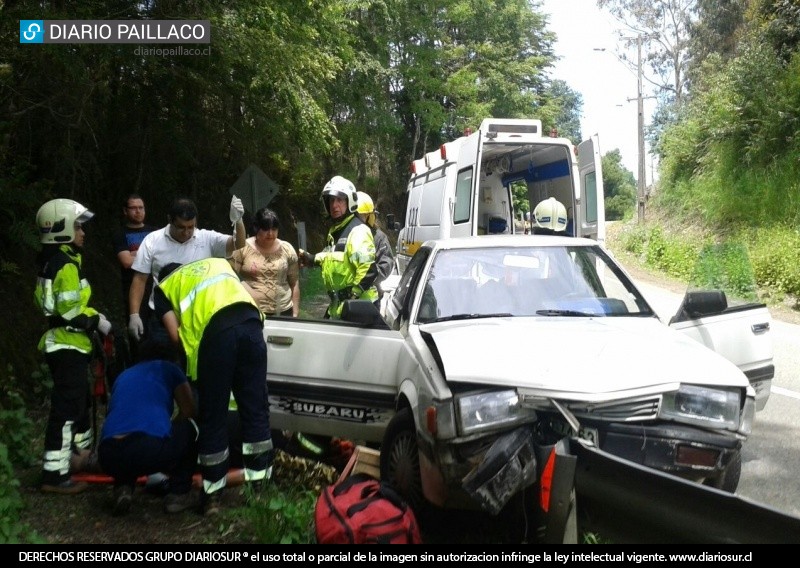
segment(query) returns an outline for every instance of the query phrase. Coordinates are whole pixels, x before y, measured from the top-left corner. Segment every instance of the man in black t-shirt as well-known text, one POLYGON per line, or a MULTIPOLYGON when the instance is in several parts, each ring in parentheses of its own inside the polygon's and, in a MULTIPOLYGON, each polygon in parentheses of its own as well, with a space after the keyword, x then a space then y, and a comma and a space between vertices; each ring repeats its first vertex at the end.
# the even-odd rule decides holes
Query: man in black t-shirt
MULTIPOLYGON (((127 322, 129 315, 129 294, 134 272, 131 267, 135 258, 140 245, 146 235, 158 228, 145 223, 145 206, 142 198, 137 194, 129 194, 126 199, 123 206, 124 223, 121 230, 113 236, 113 248, 121 268, 121 279, 123 303, 125 307, 125 321, 127 322)), ((131 351, 128 363, 136 359, 136 341, 128 341, 131 351)), ((146 297, 149 297, 152 280, 151 277, 147 284, 146 297)), ((144 301, 140 310, 144 312, 149 310, 148 304, 144 301)), ((141 313, 142 321, 148 321, 148 314, 141 313)))

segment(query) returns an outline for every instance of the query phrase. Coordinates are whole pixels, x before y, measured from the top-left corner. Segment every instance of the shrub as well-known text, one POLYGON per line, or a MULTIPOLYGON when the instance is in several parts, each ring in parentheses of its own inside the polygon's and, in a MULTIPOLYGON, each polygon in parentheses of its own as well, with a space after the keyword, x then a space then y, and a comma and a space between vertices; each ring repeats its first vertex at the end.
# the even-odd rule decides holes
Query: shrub
POLYGON ((697 244, 679 236, 667 235, 659 225, 650 230, 645 250, 645 260, 646 264, 673 277, 686 281, 692 273, 698 257, 697 244))
POLYGON ((623 250, 632 254, 642 260, 646 247, 648 232, 642 225, 627 225, 619 236, 620 243, 623 250))
POLYGON ((0 397, 0 442, 4 445, 9 460, 13 463, 21 465, 29 465, 32 459, 30 448, 33 436, 33 423, 28 415, 26 406, 19 383, 11 366, 9 366, 4 393, 0 397))
POLYGON ((5 544, 34 543, 43 543, 42 539, 31 529, 19 521, 21 511, 25 506, 19 491, 19 482, 16 478, 8 454, 8 450, 4 443, 0 443, 0 543, 5 544))
POLYGON ((755 279, 746 247, 742 243, 736 242, 726 242, 720 244, 706 245, 700 253, 690 279, 690 285, 699 288, 707 288, 722 289, 729 295, 749 301, 757 300, 755 279))
POLYGON ((768 228, 763 228, 752 231, 748 236, 748 240, 754 276, 759 288, 765 289, 770 293, 780 295, 789 294, 793 296, 800 296, 800 250, 797 245, 800 240, 800 234, 797 229, 785 226, 775 226, 768 228))
POLYGON ((302 487, 286 487, 270 484, 259 498, 249 500, 249 506, 243 510, 243 516, 249 520, 249 527, 253 532, 258 543, 265 544, 311 544, 315 542, 314 525, 314 511, 318 493, 302 487))

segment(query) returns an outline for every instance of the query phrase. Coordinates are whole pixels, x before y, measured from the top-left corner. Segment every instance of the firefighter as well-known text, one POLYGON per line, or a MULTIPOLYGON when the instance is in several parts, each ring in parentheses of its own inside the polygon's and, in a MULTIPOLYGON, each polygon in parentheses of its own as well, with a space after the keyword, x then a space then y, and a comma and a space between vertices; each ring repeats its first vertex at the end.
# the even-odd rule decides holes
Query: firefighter
POLYGON ((358 200, 358 207, 357 212, 360 219, 369 226, 372 232, 375 246, 376 258, 373 268, 377 273, 375 284, 381 297, 384 295, 380 285, 392 272, 394 267, 394 258, 389 240, 387 236, 380 227, 377 221, 377 215, 372 198, 364 192, 357 192, 358 200))
POLYGON ((90 423, 89 408, 90 395, 88 376, 93 345, 92 336, 96 330, 105 336, 111 332, 111 325, 106 317, 88 305, 91 297, 91 287, 83 273, 81 253, 85 238, 83 226, 94 214, 81 204, 69 199, 54 199, 41 206, 36 215, 36 224, 43 247, 37 262, 39 271, 33 298, 47 319, 47 331, 42 335, 38 347, 44 354, 53 382, 48 420, 45 432, 43 468, 41 486, 41 491, 62 494, 76 494, 88 488, 86 483, 73 481, 69 474, 72 454, 88 453, 94 436, 90 423))
POLYGON ((375 245, 371 229, 356 215, 358 207, 358 196, 354 185, 344 177, 335 176, 324 186, 321 197, 327 212, 333 223, 327 234, 327 246, 320 252, 315 255, 300 249, 299 254, 302 265, 311 267, 319 265, 322 271, 322 278, 328 293, 330 301, 325 317, 335 319, 341 318, 342 302, 348 299, 367 299, 374 302, 378 299, 378 292, 374 282, 378 272, 370 269, 375 262, 375 245))
POLYGON ((257 487, 270 478, 273 449, 270 431, 266 380, 267 354, 263 331, 263 315, 226 259, 208 258, 183 265, 169 263, 159 273, 154 295, 155 313, 161 320, 172 342, 185 350, 188 377, 195 382, 199 398, 198 415, 199 419, 198 456, 203 482, 202 510, 206 516, 218 513, 229 467, 228 410, 232 393, 241 419, 242 433, 242 456, 245 480, 257 487))

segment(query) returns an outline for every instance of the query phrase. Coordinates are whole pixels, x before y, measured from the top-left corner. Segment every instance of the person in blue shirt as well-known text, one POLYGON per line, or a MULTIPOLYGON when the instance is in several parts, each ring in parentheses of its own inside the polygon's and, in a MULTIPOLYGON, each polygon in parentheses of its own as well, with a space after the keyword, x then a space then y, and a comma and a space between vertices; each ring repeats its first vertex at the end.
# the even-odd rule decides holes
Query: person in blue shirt
POLYGON ((195 409, 193 394, 185 374, 176 363, 178 353, 171 345, 154 341, 145 341, 140 346, 140 362, 121 373, 114 382, 98 449, 98 456, 103 472, 114 478, 114 492, 113 515, 123 515, 129 511, 136 482, 138 477, 164 471, 169 477, 168 492, 164 499, 165 513, 176 513, 199 505, 199 496, 192 492, 192 478, 197 466, 196 442, 198 431, 194 421, 195 409))

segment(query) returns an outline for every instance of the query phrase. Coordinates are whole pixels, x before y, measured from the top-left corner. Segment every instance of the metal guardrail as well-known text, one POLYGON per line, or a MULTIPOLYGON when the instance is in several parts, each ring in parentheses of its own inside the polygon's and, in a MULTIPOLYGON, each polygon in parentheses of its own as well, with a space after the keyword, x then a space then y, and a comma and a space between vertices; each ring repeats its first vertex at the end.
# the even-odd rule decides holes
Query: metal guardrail
POLYGON ((800 518, 736 495, 696 483, 627 461, 585 444, 577 439, 570 439, 570 451, 577 456, 576 483, 578 506, 584 513, 585 520, 579 530, 595 532, 617 543, 725 543, 800 543, 800 518))

